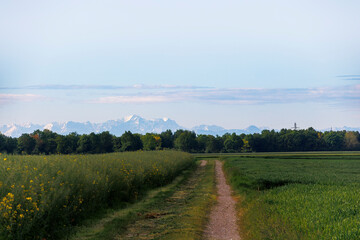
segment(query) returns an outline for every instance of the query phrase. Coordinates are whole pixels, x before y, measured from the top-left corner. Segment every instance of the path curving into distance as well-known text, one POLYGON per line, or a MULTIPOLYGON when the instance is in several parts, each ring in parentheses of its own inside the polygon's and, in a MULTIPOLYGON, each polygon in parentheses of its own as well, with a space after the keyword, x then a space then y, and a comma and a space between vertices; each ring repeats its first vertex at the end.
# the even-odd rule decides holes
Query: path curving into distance
POLYGON ((216 169, 217 193, 218 195, 216 204, 213 208, 210 214, 210 220, 208 225, 205 231, 205 239, 218 240, 239 240, 240 238, 237 223, 236 215, 236 211, 235 207, 236 201, 232 198, 230 186, 226 183, 226 179, 222 167, 222 162, 216 159, 216 169))

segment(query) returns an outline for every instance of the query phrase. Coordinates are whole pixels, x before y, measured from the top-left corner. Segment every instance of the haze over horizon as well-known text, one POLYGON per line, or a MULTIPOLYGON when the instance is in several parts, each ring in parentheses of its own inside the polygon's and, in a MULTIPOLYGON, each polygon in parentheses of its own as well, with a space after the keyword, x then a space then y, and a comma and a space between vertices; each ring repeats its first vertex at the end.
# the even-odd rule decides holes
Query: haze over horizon
POLYGON ((150 119, 168 117, 187 129, 202 124, 222 126, 227 129, 242 129, 250 125, 263 126, 276 129, 289 128, 296 122, 303 128, 360 127, 360 26, 360 1, 287 1, 283 0, 267 1, 163 1, 65 1, 60 2, 40 1, 0 2, 0 125, 30 122, 40 124, 52 122, 78 121, 103 122, 134 114, 150 119))

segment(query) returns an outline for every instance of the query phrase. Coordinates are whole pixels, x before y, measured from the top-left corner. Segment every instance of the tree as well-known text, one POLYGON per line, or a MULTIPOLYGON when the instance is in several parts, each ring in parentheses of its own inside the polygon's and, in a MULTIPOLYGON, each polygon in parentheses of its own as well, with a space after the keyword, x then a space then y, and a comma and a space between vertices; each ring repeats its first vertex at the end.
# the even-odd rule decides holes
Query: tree
POLYGON ((83 134, 85 135, 81 135, 78 142, 78 147, 77 151, 80 153, 89 153, 91 152, 93 148, 91 139, 89 135, 83 134))
POLYGON ((229 134, 223 136, 224 141, 224 147, 225 151, 230 153, 231 152, 240 152, 244 144, 240 136, 236 135, 236 133, 232 133, 234 134, 229 134), (225 139, 224 137, 225 136, 225 139))
POLYGON ((146 133, 145 135, 141 136, 142 143, 143 145, 143 149, 149 151, 157 149, 159 149, 161 145, 161 140, 160 136, 155 135, 150 133, 146 133))
POLYGON ((305 132, 304 130, 304 135, 305 139, 304 148, 305 151, 314 151, 319 150, 318 136, 318 132, 313 128, 308 128, 305 132))
POLYGON ((17 148, 18 146, 18 142, 16 138, 8 137, 6 139, 6 149, 5 149, 7 153, 16 153, 17 148))
POLYGON ((18 139, 18 149, 20 153, 22 153, 31 154, 33 151, 35 147, 36 143, 35 139, 29 134, 22 134, 18 139))
POLYGON ((188 131, 186 130, 187 131, 182 131, 178 137, 175 140, 174 144, 176 148, 186 152, 192 152, 196 150, 197 148, 196 134, 193 132, 188 131))
POLYGON ((174 136, 171 130, 166 130, 166 131, 161 133, 160 136, 161 140, 161 144, 162 148, 166 148, 169 149, 173 148, 174 144, 174 136))
POLYGON ((261 135, 257 133, 256 133, 251 135, 251 134, 246 136, 245 139, 247 140, 253 151, 257 152, 261 152, 265 151, 265 144, 263 139, 261 135))
POLYGON ((100 139, 100 148, 102 153, 106 153, 113 152, 114 150, 113 136, 107 131, 100 133, 99 137, 100 139))
POLYGON ((327 150, 336 151, 340 150, 343 148, 344 140, 344 132, 335 132, 331 131, 329 132, 325 132, 324 135, 324 140, 327 146, 327 150))
POLYGON ((121 149, 122 145, 121 144, 121 137, 119 137, 113 136, 113 142, 114 150, 115 152, 119 152, 123 149, 121 149))
POLYGON ((78 149, 78 145, 80 137, 77 133, 73 132, 65 136, 62 135, 58 135, 55 140, 55 141, 57 144, 56 152, 64 154, 76 153, 78 149))
POLYGON ((6 136, 0 133, 0 152, 4 152, 6 149, 6 136))
POLYGON ((208 140, 208 135, 198 135, 196 141, 197 139, 197 152, 205 152, 206 150, 206 148, 208 140))
POLYGON ((358 132, 354 132, 350 131, 352 132, 346 132, 344 138, 344 142, 346 150, 359 150, 360 148, 360 144, 358 138, 359 140, 359 134, 358 132))
POLYGON ((65 136, 65 138, 67 145, 68 149, 68 153, 76 153, 78 147, 78 143, 80 138, 80 135, 75 132, 70 133, 70 134, 65 136))
POLYGON ((242 138, 243 144, 242 151, 245 152, 251 152, 252 150, 250 146, 249 141, 248 141, 244 138, 243 140, 242 138))
POLYGON ((57 144, 57 148, 56 149, 57 153, 66 154, 68 154, 69 153, 67 144, 66 139, 66 137, 64 136, 61 135, 57 136, 55 140, 57 144))
POLYGON ((141 140, 140 135, 136 134, 133 134, 129 131, 125 131, 125 132, 121 137, 121 147, 122 151, 136 151, 142 149, 142 144, 141 140))
POLYGON ((209 134, 208 139, 206 146, 206 152, 211 153, 218 153, 222 151, 223 147, 223 142, 221 137, 217 136, 215 137, 209 134))
POLYGON ((47 129, 43 130, 44 131, 38 130, 34 131, 31 135, 35 140, 36 143, 34 148, 33 153, 38 154, 42 153, 47 154, 52 154, 56 153, 57 148, 57 144, 56 139, 58 134, 51 131, 47 129))
POLYGON ((98 135, 93 132, 89 134, 89 136, 91 143, 91 147, 92 145, 90 152, 88 153, 101 153, 101 146, 100 139, 99 135, 98 135))

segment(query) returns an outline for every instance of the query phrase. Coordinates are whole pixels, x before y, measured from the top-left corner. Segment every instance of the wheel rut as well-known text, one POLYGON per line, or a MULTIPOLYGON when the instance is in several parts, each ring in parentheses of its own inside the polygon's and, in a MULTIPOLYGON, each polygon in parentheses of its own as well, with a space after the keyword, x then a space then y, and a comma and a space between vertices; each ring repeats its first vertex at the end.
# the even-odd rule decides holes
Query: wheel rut
POLYGON ((231 194, 231 190, 230 186, 226 183, 226 179, 222 167, 222 162, 216 159, 216 167, 215 167, 217 186, 217 193, 218 195, 216 204, 211 211, 210 215, 210 219, 204 234, 205 239, 218 240, 226 240, 230 239, 235 240, 239 240, 240 238, 237 224, 236 211, 235 206, 236 202, 231 194))

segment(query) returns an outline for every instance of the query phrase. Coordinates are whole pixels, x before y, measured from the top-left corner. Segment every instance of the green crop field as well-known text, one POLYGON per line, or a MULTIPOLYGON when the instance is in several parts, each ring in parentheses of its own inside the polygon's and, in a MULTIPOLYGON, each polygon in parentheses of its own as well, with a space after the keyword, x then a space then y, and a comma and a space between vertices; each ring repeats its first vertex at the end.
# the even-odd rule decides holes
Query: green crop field
POLYGON ((360 239, 360 153, 317 153, 275 154, 266 154, 227 156, 222 157, 225 162, 224 167, 230 183, 241 199, 238 208, 241 232, 244 239, 360 239))
POLYGON ((100 210, 105 209, 121 202, 131 202, 140 197, 146 190, 169 183, 183 170, 195 163, 191 154, 173 151, 157 151, 153 152, 141 152, 88 155, 62 155, 40 156, 0 155, 0 239, 55 239, 63 236, 71 230, 72 226, 100 210))

